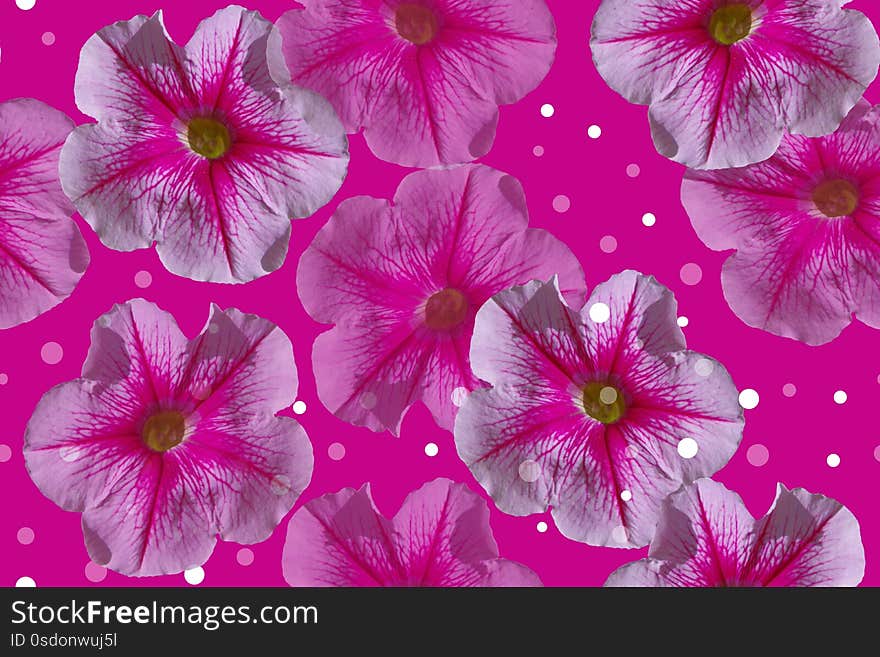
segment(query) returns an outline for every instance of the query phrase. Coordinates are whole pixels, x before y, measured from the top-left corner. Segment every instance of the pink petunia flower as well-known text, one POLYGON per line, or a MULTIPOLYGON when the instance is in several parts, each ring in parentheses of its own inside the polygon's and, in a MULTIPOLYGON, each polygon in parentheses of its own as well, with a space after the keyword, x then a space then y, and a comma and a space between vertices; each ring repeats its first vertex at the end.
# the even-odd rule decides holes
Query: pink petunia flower
POLYGON ((298 421, 274 414, 295 400, 297 375, 290 341, 280 329, 262 318, 213 307, 207 325, 193 341, 185 338, 172 316, 144 300, 132 300, 99 318, 93 327, 91 347, 80 379, 58 385, 42 397, 27 427, 23 452, 31 477, 45 495, 66 510, 81 512, 85 543, 92 561, 124 574, 142 576, 175 573, 204 563, 211 554, 218 534, 225 540, 248 544, 266 540, 310 481, 313 461, 311 445, 298 421))
POLYGON ((858 522, 851 512, 835 500, 800 489, 789 490, 780 483, 773 504, 767 514, 759 520, 752 517, 739 496, 713 480, 701 479, 671 495, 664 503, 656 534, 651 543, 648 558, 622 566, 609 577, 606 586, 617 587, 825 587, 856 586, 863 579, 865 559, 858 522))
POLYGON ((533 283, 502 292, 484 305, 477 315, 470 355, 475 374, 493 386, 469 394, 459 412, 454 433, 459 454, 502 512, 520 516, 551 510, 558 529, 568 538, 594 545, 631 548, 646 545, 652 536, 662 499, 686 482, 715 473, 728 462, 742 437, 743 417, 736 388, 723 365, 708 357, 688 350, 677 321, 677 305, 671 292, 651 278, 629 270, 596 287, 580 314, 565 304, 554 281, 533 283))
POLYGON ((856 106, 835 134, 820 138, 786 136, 776 154, 765 162, 744 168, 715 172, 687 172, 682 187, 682 201, 700 238, 713 250, 737 249, 723 266, 722 281, 725 297, 736 314, 749 325, 814 345, 830 342, 851 322, 853 314, 872 327, 880 328, 880 109, 861 102, 856 106))
POLYGON ((835 130, 877 74, 880 63, 880 39, 867 16, 842 7, 848 0, 604 0, 593 21, 591 46, 596 67, 609 86, 633 103, 647 105, 654 143, 661 154, 695 169, 713 169, 742 166, 767 159, 775 152, 785 131, 812 136, 827 135, 835 130))
POLYGON ((428 483, 409 495, 393 519, 387 519, 375 508, 368 483, 358 490, 347 488, 311 501, 293 515, 289 524, 282 559, 283 575, 290 586, 397 587, 531 587, 542 585, 537 575, 521 564, 500 557, 489 523, 488 504, 465 485, 441 478, 428 483))
POLYGON ((66 115, 36 100, 17 99, 0 103, 0 330, 29 321, 55 306, 71 294, 89 264, 89 254, 78 227, 70 218, 74 210, 62 191, 58 177, 58 160, 61 147, 74 125, 66 115))
POLYGON ((165 30, 161 12, 106 27, 89 40, 82 50, 75 86, 76 105, 98 122, 75 129, 61 153, 61 174, 64 190, 107 247, 127 252, 156 244, 161 261, 171 272, 197 280, 220 282, 246 282, 278 269, 285 261, 291 229, 290 219, 309 216, 333 197, 345 175, 348 162, 347 139, 331 105, 312 92, 290 86, 280 53, 266 46, 273 27, 258 14, 232 5, 202 22, 185 48, 173 43, 165 30))
POLYGON ((566 246, 546 231, 528 228, 528 211, 522 188, 515 178, 484 166, 468 165, 454 169, 416 172, 403 179, 392 202, 368 197, 347 198, 308 248, 299 265, 297 285, 303 305, 316 321, 337 325, 316 340, 312 357, 319 397, 327 408, 345 421, 377 431, 389 430, 397 436, 403 416, 411 405, 422 399, 440 426, 450 429, 464 394, 482 384, 471 371, 468 356, 475 312, 490 296, 503 289, 539 277, 559 275, 569 302, 579 307, 585 292, 580 264, 566 246))
POLYGON ((498 106, 518 101, 542 82, 553 61, 556 47, 555 22, 544 0, 300 0, 301 7, 288 12, 277 22, 284 52, 294 82, 323 94, 334 104, 348 133, 363 131, 368 145, 377 157, 403 165, 422 167, 469 162, 487 153, 493 144, 498 118, 498 106))

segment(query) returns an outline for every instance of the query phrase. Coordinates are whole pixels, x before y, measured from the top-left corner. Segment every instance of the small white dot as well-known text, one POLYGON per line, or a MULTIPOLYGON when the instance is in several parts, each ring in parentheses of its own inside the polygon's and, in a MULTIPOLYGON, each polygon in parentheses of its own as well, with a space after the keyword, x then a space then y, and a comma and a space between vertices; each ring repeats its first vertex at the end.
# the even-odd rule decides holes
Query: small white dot
POLYGON ((643 225, 647 227, 651 227, 655 225, 656 221, 656 217, 653 213, 647 212, 642 217, 642 221, 643 225))
POLYGON ((548 528, 548 524, 547 523, 543 521, 539 521, 537 524, 536 528, 539 533, 543 533, 547 532, 548 528))
POLYGON ((591 320, 597 323, 602 323, 607 322, 610 318, 610 309, 608 305, 601 302, 597 302, 590 307, 589 314, 591 320))
POLYGON ((16 582, 15 587, 22 588, 32 588, 36 587, 36 583, 34 579, 27 576, 19 578, 16 582))
POLYGON ((546 103, 548 104, 543 104, 540 111, 542 116, 546 118, 549 118, 553 116, 555 112, 555 108, 552 104, 546 103))
POLYGON ((848 397, 846 392, 842 390, 839 390, 833 393, 833 398, 836 404, 844 404, 847 400, 848 397))
POLYGON ((836 468, 841 464, 841 459, 839 455, 835 453, 832 453, 827 456, 826 461, 827 465, 832 468, 836 468))
POLYGON ((689 318, 685 316, 681 316, 677 318, 677 323, 679 327, 684 328, 688 326, 689 322, 689 318))
POLYGON ((617 543, 622 545, 628 543, 628 537, 627 532, 625 527, 621 526, 616 526, 612 531, 612 539, 617 543))
POLYGON ((16 6, 20 9, 27 11, 33 9, 36 3, 36 0, 16 0, 16 6))
POLYGON ((518 470, 519 475, 522 480, 528 483, 534 483, 540 478, 541 472, 541 468, 539 463, 531 459, 527 459, 520 464, 518 470))
POLYGON ((602 130, 600 126, 596 125, 590 125, 588 128, 588 136, 592 139, 597 139, 602 135, 602 130))
POLYGON ((625 490, 621 491, 620 496, 621 500, 625 502, 629 502, 632 498, 632 492, 628 490, 625 490))
POLYGON ((739 403, 742 408, 749 410, 756 408, 759 403, 759 393, 753 389, 748 388, 741 391, 739 395, 739 403))
POLYGON ((439 447, 434 443, 429 443, 425 445, 424 451, 426 455, 430 457, 434 457, 438 455, 439 451, 439 447))
POLYGON ((704 358, 700 358, 695 362, 694 368, 697 374, 703 377, 707 377, 711 375, 714 370, 714 365, 712 361, 708 359, 704 358))
POLYGON ((184 571, 184 577, 187 583, 194 586, 201 584, 203 582, 205 575, 204 569, 201 567, 195 567, 184 571))
POLYGON ((305 413, 307 409, 307 406, 305 402, 301 400, 298 400, 293 403, 292 408, 293 412, 297 415, 301 415, 305 413))
POLYGON ((699 446, 695 440, 691 438, 684 438, 678 443, 677 450, 679 454, 682 458, 689 459, 694 458, 697 454, 699 450, 699 446))

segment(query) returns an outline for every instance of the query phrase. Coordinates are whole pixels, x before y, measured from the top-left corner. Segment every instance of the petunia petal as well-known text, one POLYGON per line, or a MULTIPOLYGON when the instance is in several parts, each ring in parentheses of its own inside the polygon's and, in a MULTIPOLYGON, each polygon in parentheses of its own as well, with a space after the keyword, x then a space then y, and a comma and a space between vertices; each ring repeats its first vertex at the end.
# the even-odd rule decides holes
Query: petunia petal
POLYGON ((373 504, 368 484, 358 490, 348 488, 332 495, 326 495, 308 503, 292 517, 288 527, 282 560, 284 579, 292 586, 385 586, 403 576, 403 567, 397 560, 393 544, 393 527, 390 521, 381 516, 373 504))
POLYGON ((779 483, 776 498, 770 511, 755 527, 752 551, 748 563, 750 575, 764 586, 857 586, 864 576, 865 558, 858 522, 851 512, 835 500, 800 489, 789 490, 779 483))
POLYGON ((16 99, 0 104, 0 329, 21 324, 52 308, 72 293, 89 262, 88 250, 76 224, 70 218, 74 210, 60 189, 58 174, 58 157, 63 142, 73 128, 73 123, 67 116, 36 100, 16 99))
POLYGON ((753 585, 743 577, 747 577, 744 566, 748 556, 750 534, 755 521, 746 509, 739 496, 714 481, 701 479, 672 495, 665 501, 649 553, 649 558, 623 567, 609 577, 606 586, 684 586, 688 587, 753 585))

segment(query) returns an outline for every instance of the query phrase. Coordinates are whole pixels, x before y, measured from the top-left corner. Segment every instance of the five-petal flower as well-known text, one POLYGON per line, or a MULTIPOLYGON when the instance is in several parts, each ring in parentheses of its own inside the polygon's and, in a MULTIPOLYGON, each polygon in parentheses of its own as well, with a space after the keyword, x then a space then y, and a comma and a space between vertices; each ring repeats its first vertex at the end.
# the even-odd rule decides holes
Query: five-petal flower
POLYGON ((554 19, 543 0, 301 0, 302 7, 284 14, 277 24, 283 41, 283 51, 295 83, 322 93, 334 104, 349 134, 363 130, 368 145, 377 157, 403 165, 424 167, 468 162, 486 154, 493 144, 498 118, 498 105, 514 103, 536 87, 546 75, 554 59, 556 44, 554 19))
POLYGON ((410 174, 400 185, 393 202, 363 196, 345 200, 302 256, 296 285, 305 308, 316 321, 337 325, 317 339, 312 357, 319 397, 332 413, 351 423, 397 433, 406 410, 421 398, 441 426, 451 430, 458 406, 467 392, 481 384, 471 371, 468 356, 475 314, 488 297, 510 286, 558 274, 568 301, 579 308, 585 291, 580 264, 566 246, 546 231, 528 228, 528 212, 522 188, 515 178, 479 164, 410 174))
POLYGON ((78 108, 98 121, 75 129, 60 154, 62 186, 79 211, 109 248, 126 251, 157 245, 158 255, 171 272, 194 279, 216 282, 246 282, 278 269, 286 258, 291 229, 290 218, 310 216, 333 197, 345 176, 348 162, 347 139, 331 105, 313 92, 293 87, 285 77, 282 56, 267 45, 273 26, 257 14, 232 5, 203 21, 184 49, 169 39, 159 11, 151 18, 142 16, 104 28, 84 45, 74 89, 78 108))
POLYGON ((649 117, 657 151, 690 167, 714 169, 748 165, 772 156, 785 131, 819 137, 835 130, 877 74, 880 63, 880 41, 869 19, 859 12, 842 8, 842 0, 604 0, 594 19, 591 44, 595 65, 608 84, 631 102, 650 106, 649 117))
POLYGON ((282 331, 263 318, 213 307, 207 325, 195 339, 188 341, 170 315, 144 300, 132 300, 100 317, 93 328, 91 347, 80 379, 58 385, 43 396, 26 429, 24 453, 30 476, 45 495, 66 510, 81 512, 85 543, 93 561, 124 574, 140 576, 175 573, 202 564, 211 554, 218 534, 225 539, 249 544, 267 539, 310 481, 313 460, 311 445, 302 427, 293 419, 274 415, 296 399, 297 374, 290 342, 282 331))
POLYGON ((497 294, 478 311, 471 348, 471 361, 475 375, 493 385, 469 394, 459 412, 454 431, 459 454, 502 511, 515 515, 537 514, 550 508, 558 529, 567 537, 594 545, 637 548, 650 542, 662 500, 685 483, 715 473, 728 462, 740 442, 744 419, 736 388, 724 367, 709 357, 687 350, 684 337, 676 322, 676 303, 671 292, 651 278, 628 270, 597 286, 580 314, 565 304, 554 282, 535 282, 497 294))

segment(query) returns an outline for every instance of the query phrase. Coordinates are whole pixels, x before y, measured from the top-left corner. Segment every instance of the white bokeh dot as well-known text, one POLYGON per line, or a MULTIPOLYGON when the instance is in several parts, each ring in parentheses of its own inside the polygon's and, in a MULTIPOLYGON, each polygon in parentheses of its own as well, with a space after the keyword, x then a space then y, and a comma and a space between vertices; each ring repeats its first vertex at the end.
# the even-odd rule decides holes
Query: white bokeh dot
POLYGON ((543 533, 547 532, 548 528, 548 524, 547 523, 543 521, 539 521, 536 526, 536 528, 539 533, 543 533))
POLYGON ((679 454, 682 458, 689 459, 694 458, 697 454, 699 450, 698 443, 693 439, 688 437, 683 439, 678 443, 677 450, 679 454))
POLYGON ((610 318, 610 309, 608 305, 602 302, 597 302, 592 305, 589 310, 589 315, 591 320, 597 323, 602 323, 607 322, 610 318))
POLYGON ((612 539, 617 543, 622 545, 628 543, 628 535, 625 527, 621 526, 616 526, 612 531, 612 539))
POLYGON ((842 390, 838 390, 834 392, 833 397, 834 402, 838 404, 843 404, 847 402, 848 397, 846 392, 842 390))
POLYGON ((199 566, 184 571, 184 577, 187 583, 191 585, 196 586, 202 583, 205 577, 205 570, 199 566))
POLYGON ((614 404, 617 400, 619 395, 617 391, 614 387, 610 386, 606 386, 601 389, 599 393, 599 398, 602 403, 606 405, 610 405, 614 404))
POLYGON ((307 411, 307 406, 305 402, 301 400, 298 400, 293 403, 292 408, 293 412, 297 415, 302 415, 307 411))
POLYGON ((553 116, 555 112, 555 107, 551 104, 547 103, 542 105, 540 110, 542 117, 549 118, 553 116))
POLYGON ((528 483, 533 483, 540 478, 541 468, 539 463, 531 459, 527 459, 520 463, 518 470, 519 477, 524 481, 528 483))
POLYGON ((839 455, 835 453, 832 453, 827 456, 826 461, 827 465, 832 468, 836 468, 841 464, 841 459, 839 455))
POLYGON ((596 125, 590 125, 587 130, 588 136, 592 139, 598 139, 602 134, 602 130, 600 126, 596 125))
POLYGON ((749 410, 756 408, 760 400, 758 392, 750 387, 741 391, 738 398, 740 406, 744 409, 749 410))
POLYGON ((32 588, 36 587, 36 583, 34 579, 28 576, 23 576, 18 579, 15 584, 15 587, 20 588, 32 588))
POLYGON ((461 407, 463 403, 469 392, 468 388, 464 387, 457 387, 452 390, 451 396, 451 400, 454 406, 461 407))
POLYGON ((434 457, 438 455, 439 451, 439 447, 434 443, 429 443, 425 445, 424 451, 426 455, 430 457, 434 457))
POLYGON ((36 0, 15 0, 16 5, 19 9, 27 11, 33 9, 36 3, 36 0))
POLYGON ((632 492, 628 490, 625 490, 621 491, 620 496, 621 500, 625 502, 629 502, 632 498, 632 492))
POLYGON ((647 212, 642 217, 642 221, 643 225, 647 227, 651 227, 655 225, 656 221, 656 217, 653 213, 647 212))
POLYGON ((689 318, 685 316, 681 316, 677 318, 677 323, 679 327, 684 328, 688 326, 689 322, 689 318))
POLYGON ((706 358, 699 358, 694 365, 695 372, 700 376, 705 377, 710 376, 714 370, 714 365, 712 361, 706 358))

